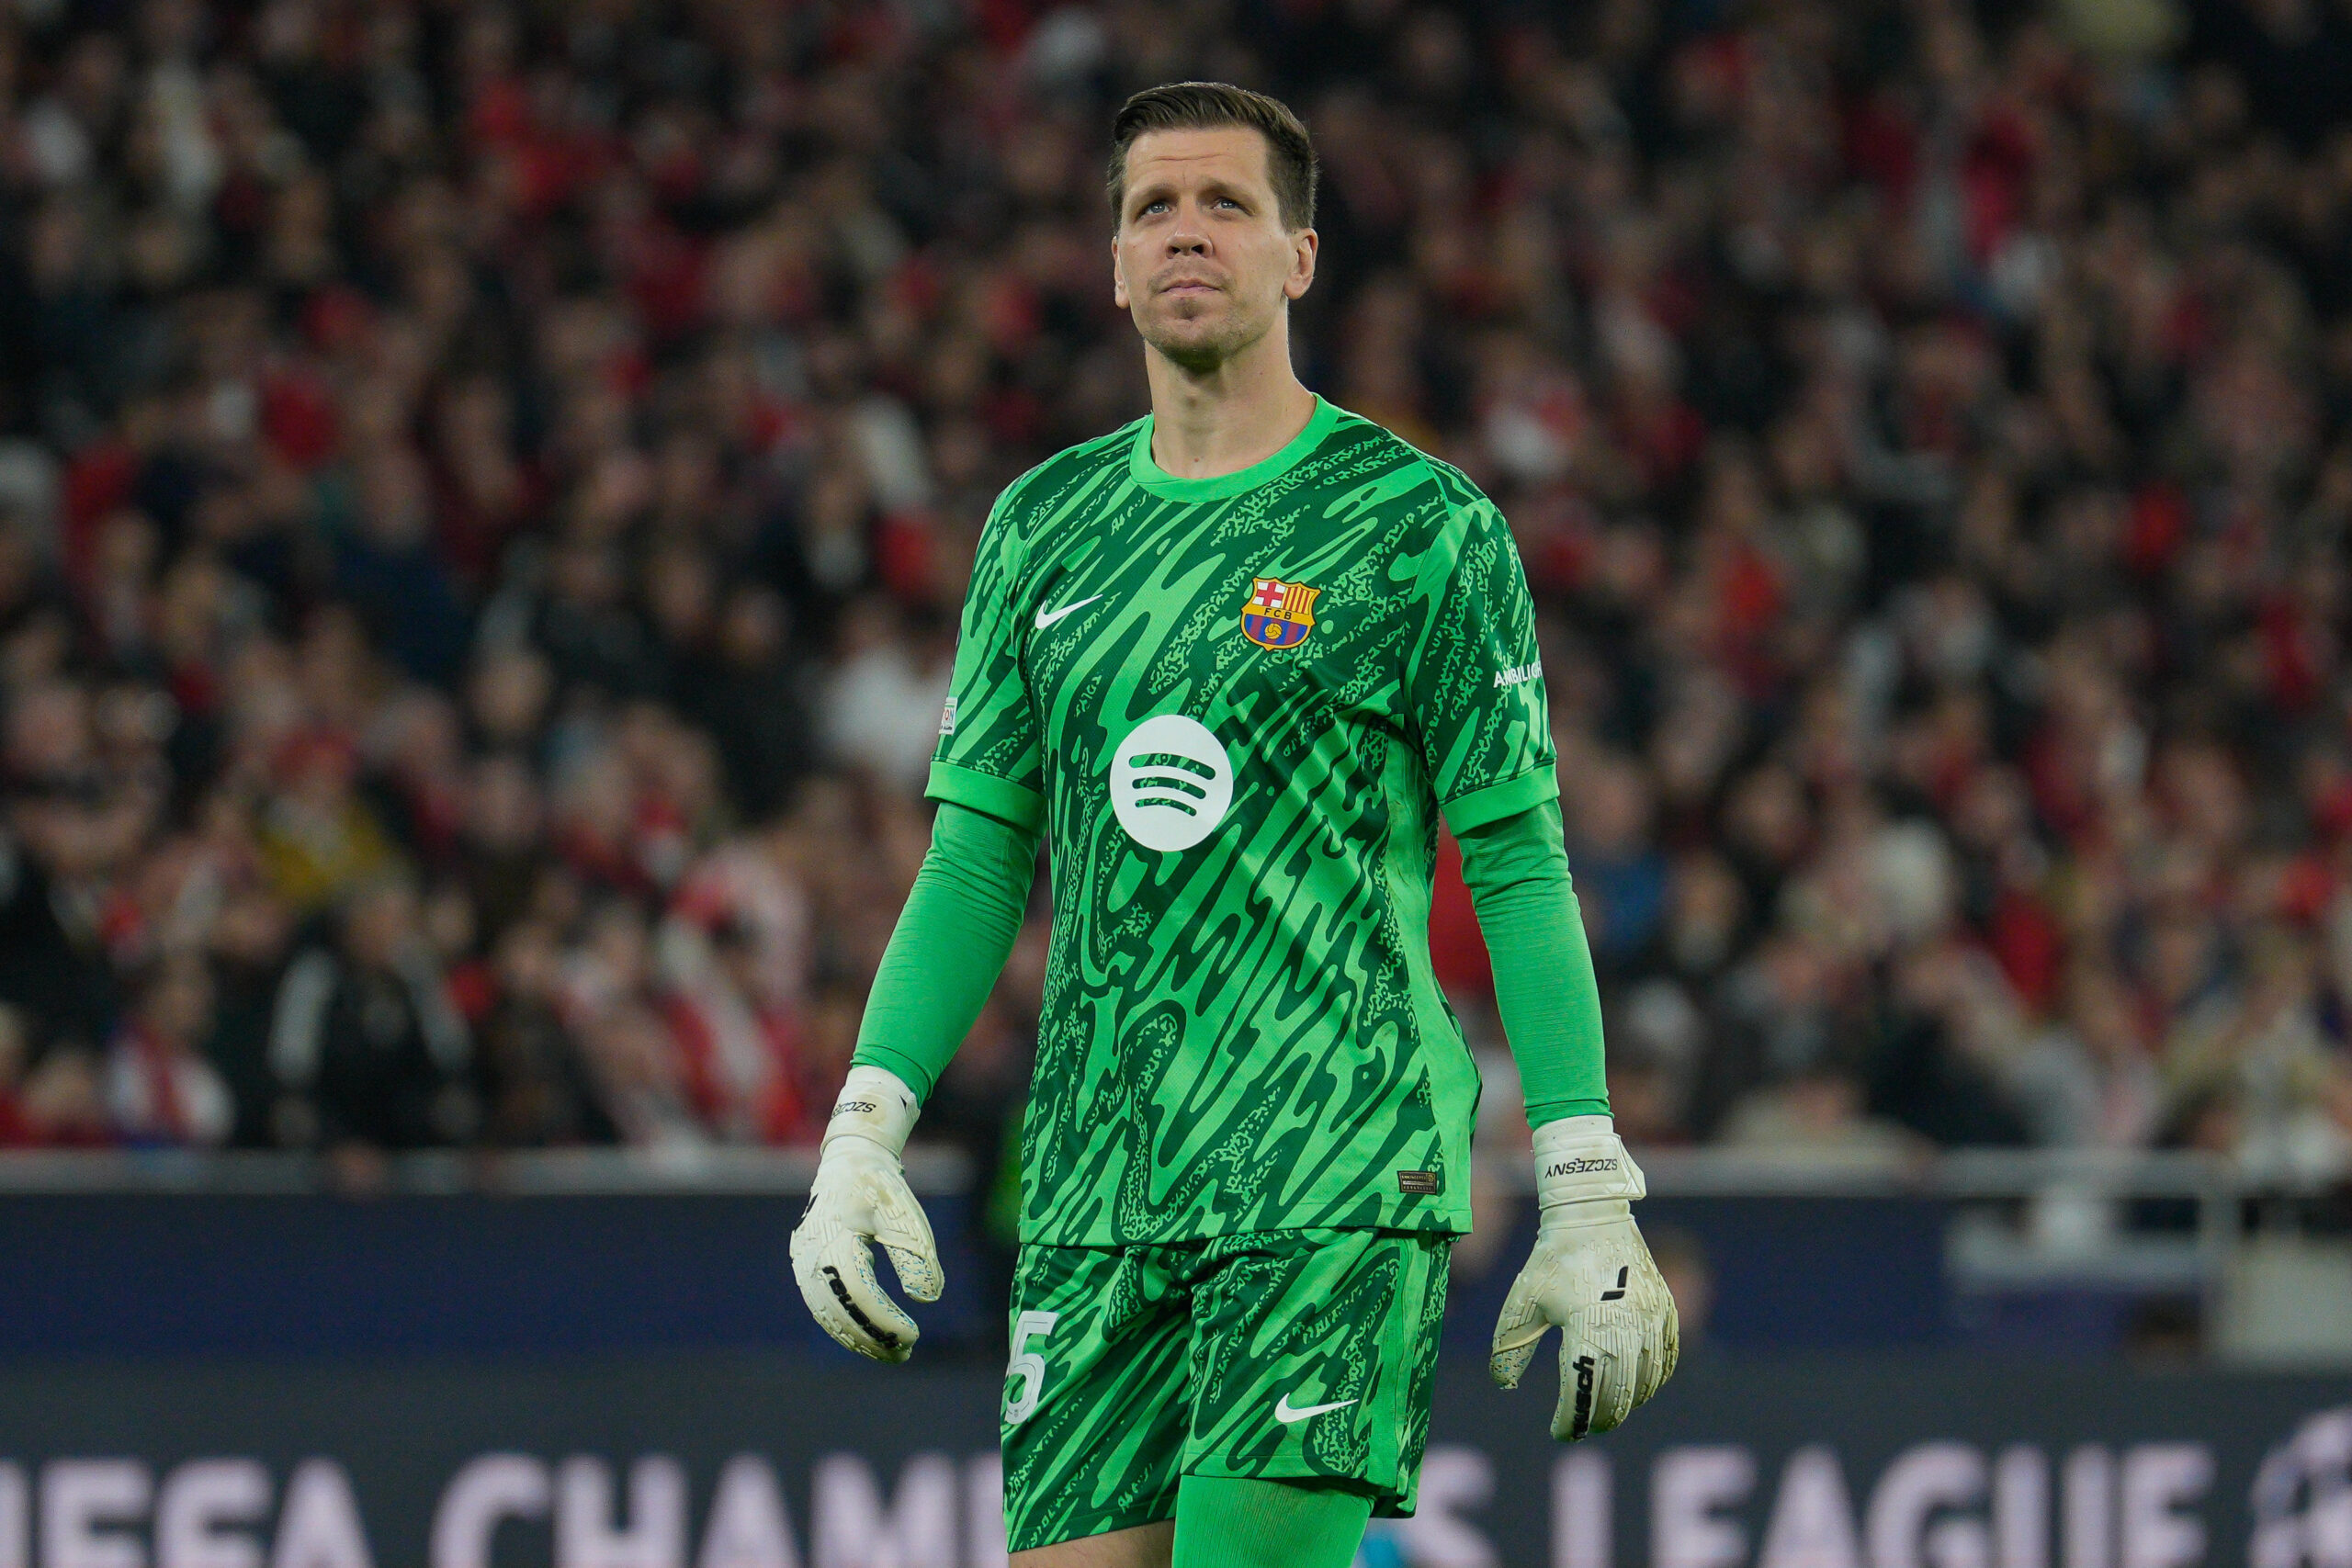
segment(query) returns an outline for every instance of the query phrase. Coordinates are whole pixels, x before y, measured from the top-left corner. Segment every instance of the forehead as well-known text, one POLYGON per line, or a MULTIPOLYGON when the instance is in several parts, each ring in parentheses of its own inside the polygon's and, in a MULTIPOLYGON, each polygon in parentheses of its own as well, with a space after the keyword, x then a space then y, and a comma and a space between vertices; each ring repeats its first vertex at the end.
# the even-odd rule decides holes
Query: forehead
POLYGON ((1270 187, 1269 150, 1264 135, 1250 127, 1223 126, 1211 129, 1191 128, 1147 131, 1127 147, 1124 180, 1128 197, 1146 185, 1189 186, 1213 183, 1270 187))

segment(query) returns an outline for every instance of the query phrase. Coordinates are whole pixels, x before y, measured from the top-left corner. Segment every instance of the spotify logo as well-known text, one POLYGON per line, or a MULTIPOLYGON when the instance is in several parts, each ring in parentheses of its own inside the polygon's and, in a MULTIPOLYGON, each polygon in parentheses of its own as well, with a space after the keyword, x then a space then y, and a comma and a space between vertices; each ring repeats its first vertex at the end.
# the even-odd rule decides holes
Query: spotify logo
POLYGON ((1196 845, 1218 824, 1231 803, 1233 770, 1227 751, 1211 730, 1188 716, 1164 715, 1144 721, 1121 742, 1113 759, 1111 785, 1114 809, 1119 823, 1137 843, 1158 852, 1180 851, 1196 845))

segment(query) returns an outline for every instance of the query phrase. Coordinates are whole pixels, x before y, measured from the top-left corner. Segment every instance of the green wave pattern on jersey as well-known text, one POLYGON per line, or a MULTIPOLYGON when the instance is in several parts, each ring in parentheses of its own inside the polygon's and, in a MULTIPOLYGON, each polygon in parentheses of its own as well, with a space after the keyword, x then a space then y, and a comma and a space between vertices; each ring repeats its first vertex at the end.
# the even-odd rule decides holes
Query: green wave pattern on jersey
POLYGON ((1055 913, 1033 1090, 1023 1135, 1023 1241, 1122 1246, 1301 1226, 1467 1230, 1468 1146, 1479 1085, 1458 1024, 1430 975, 1426 924, 1440 807, 1457 829, 1539 804, 1557 791, 1530 601, 1508 526, 1465 477, 1319 399, 1315 417, 1289 446, 1244 473, 1206 480, 1171 479, 1149 460, 1149 419, 1057 456, 1009 487, 991 515, 976 560, 930 794, 1047 830, 1055 913), (1271 648, 1244 630, 1253 605, 1289 612, 1272 639, 1302 638, 1271 648), (1121 742, 1153 719, 1160 722, 1122 760, 1121 742))

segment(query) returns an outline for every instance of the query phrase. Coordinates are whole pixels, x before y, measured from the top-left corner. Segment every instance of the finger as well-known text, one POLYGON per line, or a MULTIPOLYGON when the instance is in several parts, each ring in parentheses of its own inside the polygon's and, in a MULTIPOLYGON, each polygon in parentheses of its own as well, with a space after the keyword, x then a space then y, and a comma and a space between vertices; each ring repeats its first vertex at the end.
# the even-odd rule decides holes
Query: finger
POLYGON ((1519 1386, 1537 1352, 1543 1329, 1539 1326, 1535 1337, 1510 1349, 1497 1348, 1490 1356, 1489 1368, 1490 1377, 1497 1385, 1505 1390, 1514 1390, 1519 1386))
POLYGON ((1622 1423, 1633 1406, 1632 1391, 1640 1344, 1629 1314, 1614 1310, 1579 1312, 1563 1329, 1561 1392, 1553 1424, 1554 1437, 1570 1441, 1607 1432, 1622 1423))
POLYGON ((1560 1440, 1576 1441, 1592 1433, 1604 1369, 1601 1358, 1584 1334, 1581 1313, 1562 1325, 1560 1390, 1551 1426, 1552 1435, 1560 1440))
POLYGON ((884 1246, 899 1282, 909 1295, 918 1302, 936 1302, 944 1292, 944 1280, 935 1239, 923 1210, 909 1190, 901 1185, 877 1206, 876 1240, 884 1246))
POLYGON ((1671 1373, 1674 1359, 1675 1309, 1671 1295, 1664 1288, 1662 1280, 1654 1289, 1655 1306, 1645 1314, 1645 1338, 1640 1373, 1636 1381, 1634 1404, 1637 1406, 1653 1398, 1671 1373))
POLYGON ((1633 1379, 1632 1406, 1637 1408, 1654 1396, 1663 1381, 1663 1371, 1666 1355, 1662 1325, 1654 1322, 1645 1332, 1633 1379))
POLYGON ((1625 1420, 1634 1406, 1638 1363, 1645 1334, 1640 1314, 1620 1307, 1602 1317, 1598 1337, 1601 1346, 1601 1373, 1596 1392, 1592 1430, 1596 1434, 1612 1430, 1625 1420))
POLYGON ((1523 1272, 1509 1292, 1492 1341, 1489 1367, 1490 1376, 1499 1388, 1516 1389, 1532 1360, 1542 1338, 1550 1325, 1543 1317, 1539 1305, 1523 1272))
POLYGON ((865 1238, 851 1233, 831 1250, 822 1266, 836 1271, 841 1280, 844 1308, 876 1346, 866 1353, 885 1361, 902 1361, 909 1358, 921 1331, 911 1318, 882 1287, 875 1270, 872 1252, 865 1238))
POLYGON ((803 1296, 820 1327, 839 1345, 863 1355, 871 1355, 869 1345, 854 1324, 826 1289, 822 1280, 813 1272, 800 1283, 803 1296))
POLYGON ((829 1336, 844 1348, 864 1354, 871 1354, 859 1331, 833 1293, 818 1268, 817 1248, 812 1245, 803 1246, 801 1235, 796 1234, 792 1254, 795 1278, 805 1303, 817 1323, 829 1336))
POLYGON ((1630 1394, 1628 1413, 1646 1403, 1655 1393, 1661 1382, 1664 1349, 1661 1326, 1653 1320, 1645 1325, 1629 1379, 1630 1394))
POLYGON ((1508 1292, 1498 1317, 1491 1347, 1498 1353, 1539 1340, 1549 1324, 1544 1313, 1540 1294, 1533 1284, 1531 1269, 1521 1271, 1508 1292))
POLYGON ((886 1244, 885 1248, 901 1286, 909 1296, 919 1302, 931 1303, 938 1301, 944 1291, 944 1273, 935 1257, 926 1250, 886 1244))
POLYGON ((838 1228, 811 1251, 803 1282, 804 1294, 825 1304, 819 1320, 845 1346, 878 1361, 898 1362, 907 1359, 920 1334, 916 1325, 879 1286, 864 1236, 838 1228))
POLYGON ((1629 1378, 1630 1393, 1629 1409, 1637 1408, 1654 1395, 1662 1380, 1664 1359, 1664 1313, 1656 1294, 1645 1292, 1636 1316, 1637 1343, 1629 1378))

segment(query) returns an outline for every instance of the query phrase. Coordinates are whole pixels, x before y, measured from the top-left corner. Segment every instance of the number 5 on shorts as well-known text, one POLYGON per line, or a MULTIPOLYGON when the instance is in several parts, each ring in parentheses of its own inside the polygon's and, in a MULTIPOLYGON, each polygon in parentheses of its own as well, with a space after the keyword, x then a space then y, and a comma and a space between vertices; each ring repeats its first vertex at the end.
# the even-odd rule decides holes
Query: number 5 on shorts
POLYGON ((1020 1393, 1016 1399, 1009 1387, 1002 1415, 1006 1426, 1018 1426, 1034 1414, 1041 1400, 1046 1367, 1043 1352, 1027 1350, 1027 1343, 1033 1337, 1042 1338, 1050 1333, 1057 1321, 1058 1313, 1032 1310, 1020 1314, 1011 1344, 1012 1355, 1007 1372, 1008 1380, 1021 1379, 1020 1393))

